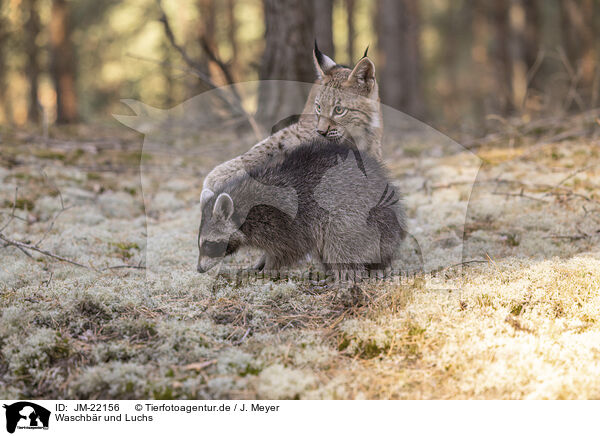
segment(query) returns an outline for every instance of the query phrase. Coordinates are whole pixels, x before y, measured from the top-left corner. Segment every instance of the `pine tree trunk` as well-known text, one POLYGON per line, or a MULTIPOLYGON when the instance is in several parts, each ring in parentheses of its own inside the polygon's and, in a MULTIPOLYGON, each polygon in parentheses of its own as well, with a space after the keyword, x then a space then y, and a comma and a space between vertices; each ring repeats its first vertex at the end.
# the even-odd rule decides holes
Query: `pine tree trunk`
POLYGON ((199 0, 199 8, 201 16, 203 32, 202 37, 206 40, 210 47, 210 48, 214 50, 216 46, 215 36, 216 26, 216 3, 212 0, 199 0))
POLYGON ((232 52, 232 57, 230 62, 232 73, 234 77, 238 77, 238 72, 237 70, 238 66, 237 62, 239 50, 237 39, 237 33, 238 25, 235 16, 235 0, 227 0, 227 20, 228 28, 227 35, 232 52))
POLYGON ((497 76, 497 88, 500 92, 501 103, 500 104, 500 109, 503 114, 509 113, 512 109, 513 94, 512 85, 512 66, 510 48, 509 0, 494 0, 491 12, 494 29, 495 42, 494 53, 494 62, 496 66, 497 76))
POLYGON ((333 59, 335 59, 335 54, 333 40, 332 22, 333 8, 333 0, 314 0, 315 4, 315 37, 321 51, 333 59))
POLYGON ((347 37, 347 45, 348 61, 349 65, 353 65, 354 61, 354 57, 355 51, 354 47, 355 35, 356 35, 354 23, 355 1, 353 0, 346 0, 347 20, 347 28, 348 32, 347 37))
MULTIPOLYGON (((265 48, 258 78, 263 81, 274 80, 281 80, 299 82, 313 82, 315 78, 312 56, 312 52, 314 36, 314 5, 313 1, 297 0, 264 0, 265 32, 265 48)), ((273 82, 268 82, 260 84, 259 93, 259 109, 256 117, 267 126, 284 118, 301 113, 308 94, 307 87, 298 87, 291 93, 289 87, 273 82)))
MULTIPOLYGON (((579 1, 569 0, 563 0, 560 2, 561 10, 561 22, 563 45, 570 64, 570 74, 580 76, 578 82, 584 94, 589 93, 593 86, 594 78, 597 72, 597 61, 595 45, 595 32, 594 19, 595 9, 594 0, 583 0, 579 1)), ((578 100, 579 109, 584 109, 585 102, 578 100)))
POLYGON ((55 87, 57 102, 57 123, 69 123, 77 121, 78 117, 77 106, 77 99, 75 77, 75 64, 74 51, 70 35, 69 15, 68 4, 65 0, 53 0, 51 13, 50 26, 51 62, 51 73, 55 87))
POLYGON ((38 54, 38 48, 36 42, 37 37, 40 31, 40 20, 36 8, 37 0, 27 0, 25 3, 25 8, 28 15, 25 25, 26 32, 26 55, 27 59, 26 64, 26 74, 29 86, 28 111, 28 121, 34 123, 39 123, 38 84, 39 73, 38 54))
POLYGON ((425 106, 421 86, 421 72, 419 12, 417 0, 380 0, 378 23, 378 47, 380 54, 380 78, 382 102, 416 117, 423 117, 425 113, 425 106))
MULTIPOLYGON (((5 66, 4 68, 0 68, 0 109, 2 110, 3 122, 12 123, 12 113, 9 101, 6 97, 6 93, 7 87, 6 78, 7 72, 5 66)), ((6 50, 8 46, 9 40, 8 20, 0 14, 0 65, 6 66, 6 50)), ((0 0, 0 10, 3 10, 5 0, 0 0)))
POLYGON ((524 46, 524 53, 526 63, 529 69, 534 65, 539 55, 541 44, 541 21, 539 4, 537 0, 521 0, 525 11, 525 23, 524 46))

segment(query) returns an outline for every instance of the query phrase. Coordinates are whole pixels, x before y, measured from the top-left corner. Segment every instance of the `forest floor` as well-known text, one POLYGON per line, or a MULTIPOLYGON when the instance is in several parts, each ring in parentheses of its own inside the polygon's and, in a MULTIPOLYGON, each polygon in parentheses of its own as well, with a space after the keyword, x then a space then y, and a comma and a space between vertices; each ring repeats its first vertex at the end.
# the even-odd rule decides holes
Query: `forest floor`
MULTIPOLYGON (((201 178, 211 166, 194 167, 193 176, 170 177, 152 203, 152 213, 145 213, 139 163, 141 137, 125 130, 81 127, 52 131, 50 139, 22 132, 4 132, 0 149, 0 398, 132 399, 136 398, 391 399, 445 399, 600 398, 600 128, 594 114, 556 123, 508 126, 503 134, 492 135, 469 146, 481 161, 476 185, 446 182, 445 175, 458 170, 473 156, 466 150, 451 155, 427 156, 400 150, 387 160, 391 171, 403 191, 411 228, 427 228, 438 244, 454 249, 463 236, 452 219, 457 204, 469 207, 464 230, 464 265, 449 263, 434 276, 419 273, 407 279, 364 284, 358 294, 319 288, 294 278, 233 280, 195 272, 194 234, 177 234, 183 225, 197 228, 201 178), (168 257, 168 269, 145 269, 147 254, 168 257), (164 233, 154 253, 146 253, 148 228, 164 233), (432 183, 415 182, 420 176, 436 173, 432 183), (80 263, 71 265, 47 254, 80 263)), ((151 172, 142 176, 152 182, 151 172)))

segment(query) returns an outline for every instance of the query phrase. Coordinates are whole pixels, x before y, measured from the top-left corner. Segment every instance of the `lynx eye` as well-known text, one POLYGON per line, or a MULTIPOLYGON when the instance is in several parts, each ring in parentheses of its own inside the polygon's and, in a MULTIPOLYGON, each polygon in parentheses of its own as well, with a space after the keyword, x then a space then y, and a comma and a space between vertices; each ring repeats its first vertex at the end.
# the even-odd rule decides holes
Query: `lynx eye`
POLYGON ((321 107, 319 103, 315 103, 315 107, 316 113, 320 113, 321 111, 321 107))
POLYGON ((334 108, 334 114, 337 115, 341 115, 346 112, 347 109, 339 105, 336 105, 334 108))

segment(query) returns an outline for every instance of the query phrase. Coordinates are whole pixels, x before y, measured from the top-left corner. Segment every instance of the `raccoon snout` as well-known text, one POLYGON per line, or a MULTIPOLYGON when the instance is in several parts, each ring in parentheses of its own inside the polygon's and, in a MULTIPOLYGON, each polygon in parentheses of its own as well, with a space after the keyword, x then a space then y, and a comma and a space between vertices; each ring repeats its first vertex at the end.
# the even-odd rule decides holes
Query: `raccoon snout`
POLYGON ((200 258, 197 265, 197 271, 200 273, 205 273, 207 272, 215 266, 218 261, 213 259, 200 258))

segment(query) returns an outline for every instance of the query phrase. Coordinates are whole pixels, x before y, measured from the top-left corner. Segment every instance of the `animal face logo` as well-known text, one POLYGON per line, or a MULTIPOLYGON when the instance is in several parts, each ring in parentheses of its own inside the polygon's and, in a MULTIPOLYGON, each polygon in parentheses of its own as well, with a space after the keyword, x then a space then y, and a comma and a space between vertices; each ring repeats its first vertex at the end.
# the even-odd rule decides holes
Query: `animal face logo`
POLYGON ((9 433, 14 433, 16 429, 48 429, 51 412, 43 407, 31 402, 22 401, 8 405, 4 405, 6 417, 6 428, 9 433))

